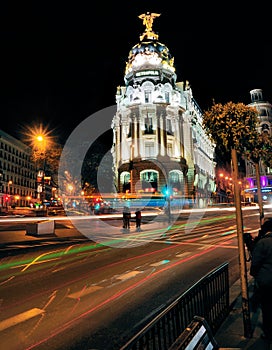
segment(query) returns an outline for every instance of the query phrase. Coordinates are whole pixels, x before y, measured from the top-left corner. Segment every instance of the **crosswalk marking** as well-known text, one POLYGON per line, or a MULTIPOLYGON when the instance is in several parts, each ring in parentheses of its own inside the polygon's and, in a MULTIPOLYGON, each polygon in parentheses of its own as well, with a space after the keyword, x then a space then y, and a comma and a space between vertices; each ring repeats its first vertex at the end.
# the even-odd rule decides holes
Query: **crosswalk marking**
POLYGON ((12 317, 9 318, 0 322, 0 331, 2 331, 8 328, 16 325, 27 320, 37 316, 44 313, 45 311, 41 309, 37 308, 33 308, 29 310, 12 317))

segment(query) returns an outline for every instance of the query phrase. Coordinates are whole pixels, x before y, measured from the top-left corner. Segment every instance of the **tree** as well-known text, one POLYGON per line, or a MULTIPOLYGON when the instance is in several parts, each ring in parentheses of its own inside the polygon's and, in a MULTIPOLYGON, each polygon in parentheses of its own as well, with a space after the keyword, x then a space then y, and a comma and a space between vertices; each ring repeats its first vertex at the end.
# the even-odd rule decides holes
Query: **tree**
POLYGON ((242 103, 237 103, 229 102, 224 105, 220 103, 216 104, 214 103, 210 109, 204 112, 203 117, 203 125, 208 135, 215 144, 225 148, 227 152, 230 150, 232 166, 232 176, 234 184, 234 197, 236 209, 237 235, 238 241, 240 275, 241 285, 242 303, 244 327, 244 333, 245 337, 252 337, 249 307, 249 301, 247 283, 247 275, 243 228, 240 191, 238 180, 238 158, 237 154, 241 154, 243 150, 248 148, 251 144, 255 142, 257 130, 258 114, 257 110, 242 103))
POLYGON ((35 163, 38 168, 44 168, 45 174, 50 176, 51 178, 51 183, 52 183, 54 187, 58 187, 57 175, 58 175, 59 160, 62 152, 62 146, 56 143, 55 142, 54 147, 50 148, 45 151, 37 149, 32 149, 31 160, 35 163))
POLYGON ((268 138, 266 133, 257 133, 252 139, 250 144, 248 144, 246 149, 244 153, 245 157, 254 163, 255 169, 257 188, 258 203, 259 207, 260 215, 260 227, 264 221, 264 213, 262 195, 261 189, 260 172, 260 161, 263 160, 264 164, 268 166, 272 159, 271 156, 271 152, 272 148, 271 144, 271 140, 268 138))
POLYGON ((263 147, 262 159, 265 166, 268 167, 272 168, 272 140, 268 133, 264 132, 262 134, 262 138, 264 142, 263 147))

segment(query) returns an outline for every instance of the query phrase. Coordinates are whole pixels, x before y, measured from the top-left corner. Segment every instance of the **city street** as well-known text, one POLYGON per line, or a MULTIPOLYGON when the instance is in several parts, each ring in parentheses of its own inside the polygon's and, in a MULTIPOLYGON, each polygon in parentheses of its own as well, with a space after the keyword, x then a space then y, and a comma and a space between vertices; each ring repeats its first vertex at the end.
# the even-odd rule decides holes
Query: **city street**
MULTIPOLYGON (((148 229, 148 224, 143 225, 143 231, 137 234, 137 244, 130 244, 136 240, 134 231, 131 235, 121 234, 116 248, 110 243, 102 245, 91 240, 50 247, 48 243, 33 250, 26 251, 22 254, 11 255, 1 259, 0 283, 1 287, 1 313, 0 326, 2 347, 14 350, 20 349, 118 349, 162 309, 204 275, 225 261, 230 263, 230 283, 234 283, 239 278, 238 263, 238 254, 235 224, 235 212, 232 210, 206 211, 203 217, 198 211, 185 214, 165 233, 158 237, 157 231, 148 229)), ((257 233, 258 228, 258 209, 243 210, 245 232, 257 233)), ((47 241, 53 242, 56 237, 48 237, 47 241)), ((61 229, 56 228, 56 236, 61 229)), ((33 241, 42 239, 33 237, 33 241)), ((23 224, 17 222, 14 226, 23 224)), ((268 210, 265 215, 270 215, 268 210)))

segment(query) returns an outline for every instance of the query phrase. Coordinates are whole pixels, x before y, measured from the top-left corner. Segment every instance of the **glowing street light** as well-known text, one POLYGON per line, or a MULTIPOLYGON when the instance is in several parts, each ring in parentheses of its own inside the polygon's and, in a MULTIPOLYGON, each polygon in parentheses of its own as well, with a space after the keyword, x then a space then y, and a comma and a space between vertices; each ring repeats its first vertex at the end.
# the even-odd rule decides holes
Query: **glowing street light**
POLYGON ((31 147, 33 151, 33 159, 36 161, 38 169, 37 182, 37 196, 42 203, 45 198, 45 178, 44 180, 45 173, 46 163, 45 165, 46 159, 46 150, 52 147, 54 143, 53 138, 51 135, 51 131, 48 131, 48 128, 40 124, 40 125, 31 126, 27 127, 27 129, 25 133, 27 140, 31 147))

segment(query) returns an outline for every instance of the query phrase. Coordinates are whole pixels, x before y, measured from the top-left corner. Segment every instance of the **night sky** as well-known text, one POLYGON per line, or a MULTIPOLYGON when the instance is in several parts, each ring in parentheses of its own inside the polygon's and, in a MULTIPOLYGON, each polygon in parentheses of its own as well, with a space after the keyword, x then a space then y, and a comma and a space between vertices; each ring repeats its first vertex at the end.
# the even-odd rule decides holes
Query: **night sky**
POLYGON ((250 103, 250 89, 262 88, 265 99, 272 102, 271 80, 272 76, 270 53, 271 39, 271 16, 268 4, 263 1, 258 1, 251 7, 248 2, 243 2, 248 5, 241 8, 237 1, 219 2, 145 1, 119 1, 107 3, 102 1, 56 1, 51 1, 9 1, 1 4, 0 19, 1 54, 1 78, 0 83, 1 129, 20 139, 26 125, 41 123, 54 130, 62 143, 80 122, 97 111, 115 104, 116 87, 124 84, 123 75, 129 51, 138 41, 145 28, 137 16, 148 11, 162 14, 154 22, 153 30, 159 34, 159 41, 165 44, 174 58, 177 76, 177 81, 189 81, 196 101, 202 110, 209 108, 213 101, 224 103, 228 101, 250 103))

